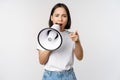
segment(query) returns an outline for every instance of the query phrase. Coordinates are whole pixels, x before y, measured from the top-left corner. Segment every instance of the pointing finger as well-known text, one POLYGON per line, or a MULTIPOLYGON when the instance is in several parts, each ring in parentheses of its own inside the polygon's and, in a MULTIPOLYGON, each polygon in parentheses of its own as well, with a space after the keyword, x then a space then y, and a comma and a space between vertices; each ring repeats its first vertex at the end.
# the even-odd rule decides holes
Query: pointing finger
POLYGON ((78 33, 77 29, 74 33, 76 36, 78 33))

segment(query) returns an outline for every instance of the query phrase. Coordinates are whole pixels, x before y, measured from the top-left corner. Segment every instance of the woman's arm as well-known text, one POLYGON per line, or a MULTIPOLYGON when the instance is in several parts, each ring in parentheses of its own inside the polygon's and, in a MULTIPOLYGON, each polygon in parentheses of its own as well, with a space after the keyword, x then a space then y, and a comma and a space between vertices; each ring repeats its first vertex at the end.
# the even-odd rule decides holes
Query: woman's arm
POLYGON ((83 49, 80 42, 78 32, 77 34, 77 30, 76 32, 70 34, 71 39, 75 42, 75 47, 74 51, 75 55, 78 60, 82 60, 83 58, 83 49))
POLYGON ((81 45, 79 40, 75 42, 75 47, 74 51, 75 55, 76 56, 78 60, 82 60, 83 58, 83 49, 81 45))
POLYGON ((45 51, 39 50, 38 49, 39 59, 39 63, 43 65, 46 64, 49 58, 51 51, 43 50, 45 51))

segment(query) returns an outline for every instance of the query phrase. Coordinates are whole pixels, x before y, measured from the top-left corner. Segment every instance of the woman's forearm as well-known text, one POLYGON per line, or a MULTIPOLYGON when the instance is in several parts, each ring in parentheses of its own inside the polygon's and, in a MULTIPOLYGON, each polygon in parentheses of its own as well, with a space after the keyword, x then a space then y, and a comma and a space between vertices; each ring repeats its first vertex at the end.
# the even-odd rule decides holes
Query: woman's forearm
POLYGON ((79 40, 76 42, 75 43, 75 47, 74 51, 75 55, 76 56, 78 60, 82 60, 83 56, 83 49, 79 40))
POLYGON ((41 63, 42 65, 46 64, 49 58, 51 52, 49 51, 44 50, 46 51, 44 51, 38 50, 39 58, 40 65, 41 63))

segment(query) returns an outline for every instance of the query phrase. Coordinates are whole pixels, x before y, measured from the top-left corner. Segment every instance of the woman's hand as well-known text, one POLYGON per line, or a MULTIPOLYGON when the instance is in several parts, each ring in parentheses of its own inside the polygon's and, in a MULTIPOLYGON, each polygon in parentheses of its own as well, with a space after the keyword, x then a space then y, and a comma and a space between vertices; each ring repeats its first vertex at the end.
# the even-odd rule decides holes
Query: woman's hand
POLYGON ((70 33, 70 37, 74 42, 78 42, 79 40, 79 36, 77 31, 70 33))

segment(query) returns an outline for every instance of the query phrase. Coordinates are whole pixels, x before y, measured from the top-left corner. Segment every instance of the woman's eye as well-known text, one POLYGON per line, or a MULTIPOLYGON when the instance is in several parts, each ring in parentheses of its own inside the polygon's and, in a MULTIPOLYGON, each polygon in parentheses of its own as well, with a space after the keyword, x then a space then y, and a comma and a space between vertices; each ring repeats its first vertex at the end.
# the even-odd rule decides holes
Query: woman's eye
POLYGON ((62 15, 63 17, 67 17, 67 15, 62 15))
POLYGON ((60 15, 56 14, 55 17, 58 17, 60 15))
POLYGON ((63 17, 67 17, 65 14, 63 17))

